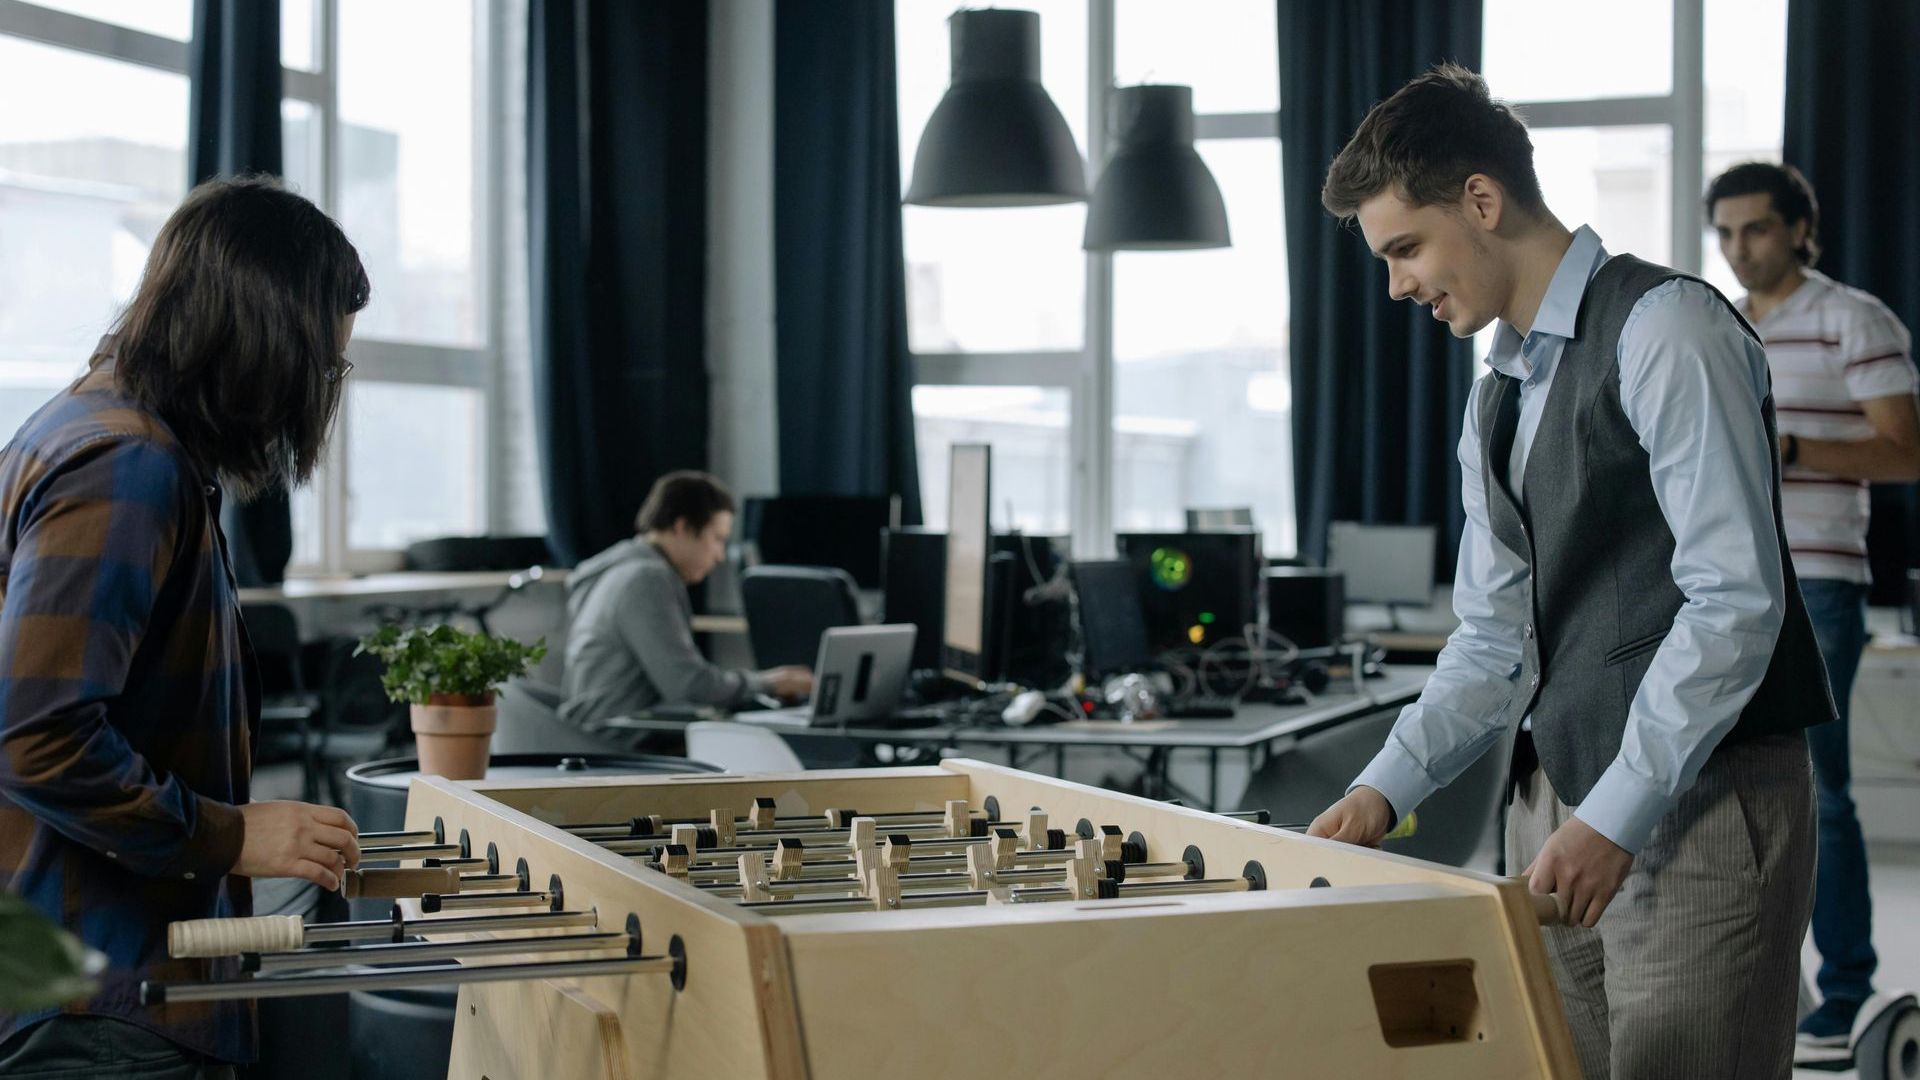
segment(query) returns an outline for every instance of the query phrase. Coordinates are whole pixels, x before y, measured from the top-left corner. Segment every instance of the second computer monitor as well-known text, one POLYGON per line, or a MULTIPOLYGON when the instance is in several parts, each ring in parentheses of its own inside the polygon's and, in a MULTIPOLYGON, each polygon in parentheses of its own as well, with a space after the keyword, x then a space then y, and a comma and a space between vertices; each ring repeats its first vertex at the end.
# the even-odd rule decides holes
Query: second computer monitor
POLYGON ((991 546, 990 510, 990 448, 984 444, 955 444, 951 447, 949 506, 945 567, 942 666, 950 677, 977 684, 986 678, 985 658, 988 651, 989 604, 988 571, 991 546))
POLYGON ((1425 607, 1432 602, 1435 573, 1436 528, 1432 526, 1377 525, 1335 521, 1329 525, 1327 568, 1343 575, 1347 603, 1398 605, 1425 607))
POLYGON ((1115 536, 1121 557, 1131 563, 1150 644, 1156 653, 1181 648, 1209 648, 1223 641, 1244 638, 1248 627, 1257 622, 1260 576, 1264 560, 1258 531, 1233 531, 1174 533, 1122 533, 1115 536))

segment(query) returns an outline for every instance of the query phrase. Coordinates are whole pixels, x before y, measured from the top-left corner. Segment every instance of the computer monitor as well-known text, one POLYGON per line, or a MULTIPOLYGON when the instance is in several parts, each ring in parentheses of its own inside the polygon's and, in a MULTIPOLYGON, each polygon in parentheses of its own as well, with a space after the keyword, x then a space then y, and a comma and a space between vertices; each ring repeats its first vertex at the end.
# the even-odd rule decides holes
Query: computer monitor
MULTIPOLYGON (((1002 559, 1011 567, 1010 602, 992 609, 982 677, 989 681, 1008 680, 1029 686, 1053 686, 1070 674, 1065 659, 1068 635, 1068 614, 1064 602, 1023 602, 1030 590, 1052 579, 1071 547, 1066 536, 995 533, 991 558, 1002 559)), ((947 537, 943 531, 909 527, 888 529, 884 544, 884 622, 899 624, 909 623, 919 627, 913 654, 914 670, 941 670, 945 621, 944 591, 947 537)))
POLYGON ((1148 642, 1146 624, 1136 587, 1134 566, 1126 559, 1073 561, 1069 567, 1081 630, 1084 673, 1091 678, 1142 670, 1152 664, 1153 655, 1148 642))
POLYGON ((1429 607, 1433 598, 1437 529, 1433 526, 1372 525, 1353 522, 1332 522, 1329 527, 1327 568, 1343 575, 1347 603, 1429 607))
POLYGON ((976 684, 985 683, 988 674, 985 663, 989 639, 989 562, 992 540, 990 522, 990 447, 984 444, 955 444, 951 447, 949 477, 950 487, 944 590, 942 668, 953 679, 976 684))
POLYGON ((1176 533, 1121 533, 1115 538, 1121 555, 1131 566, 1147 628, 1149 647, 1157 653, 1182 648, 1209 648, 1225 640, 1244 638, 1246 627, 1257 622, 1263 558, 1260 533, 1249 530, 1176 533))
POLYGON ((749 497, 743 504, 739 533, 743 540, 752 541, 761 564, 834 567, 847 571, 861 589, 881 588, 882 533, 893 523, 895 499, 885 496, 822 496, 749 497))

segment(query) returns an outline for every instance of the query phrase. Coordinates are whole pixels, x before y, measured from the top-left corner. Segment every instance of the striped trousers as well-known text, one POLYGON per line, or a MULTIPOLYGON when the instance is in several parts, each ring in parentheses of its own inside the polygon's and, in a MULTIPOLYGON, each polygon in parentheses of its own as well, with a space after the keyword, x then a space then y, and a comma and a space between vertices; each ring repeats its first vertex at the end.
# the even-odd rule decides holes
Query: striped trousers
MULTIPOLYGON (((1800 948, 1810 920, 1815 852, 1815 816, 1806 741, 1798 732, 1721 746, 1635 858, 1629 877, 1594 928, 1547 928, 1543 933, 1586 1080, 1625 1080, 1790 1078, 1794 1049, 1800 948)), ((1508 868, 1524 869, 1573 810, 1557 799, 1544 773, 1537 768, 1517 783, 1509 807, 1505 840, 1508 868)))

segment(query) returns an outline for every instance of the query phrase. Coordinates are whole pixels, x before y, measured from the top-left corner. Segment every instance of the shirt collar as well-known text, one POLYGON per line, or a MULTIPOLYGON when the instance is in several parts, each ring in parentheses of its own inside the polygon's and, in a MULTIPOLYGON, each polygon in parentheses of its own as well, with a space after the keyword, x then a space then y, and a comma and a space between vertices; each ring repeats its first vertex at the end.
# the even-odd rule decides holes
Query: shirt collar
POLYGON ((1600 238, 1590 226, 1582 225, 1573 235, 1572 242, 1560 261, 1544 295, 1530 334, 1524 340, 1515 328, 1503 321, 1498 324, 1493 346, 1485 362, 1495 370, 1514 378, 1524 378, 1531 374, 1538 344, 1526 348, 1528 341, 1537 342, 1542 334, 1569 340, 1574 337, 1578 314, 1588 281, 1608 257, 1600 238))
MULTIPOLYGON (((1834 284, 1830 278, 1812 267, 1802 267, 1802 273, 1805 280, 1764 318, 1761 322, 1772 322, 1782 315, 1801 310, 1812 305, 1818 294, 1834 284)), ((1750 295, 1741 297, 1737 309, 1742 316, 1751 319, 1750 295)))

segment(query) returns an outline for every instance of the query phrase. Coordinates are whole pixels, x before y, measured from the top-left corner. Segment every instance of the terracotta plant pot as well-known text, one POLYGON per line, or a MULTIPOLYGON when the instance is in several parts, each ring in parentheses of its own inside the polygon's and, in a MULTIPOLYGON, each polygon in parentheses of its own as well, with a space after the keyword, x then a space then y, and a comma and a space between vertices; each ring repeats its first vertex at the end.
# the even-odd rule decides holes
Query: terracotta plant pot
POLYGON ((435 695, 427 704, 411 704, 410 713, 421 773, 455 779, 480 779, 485 777, 490 751, 490 741, 496 725, 497 709, 492 694, 476 696, 435 695))

